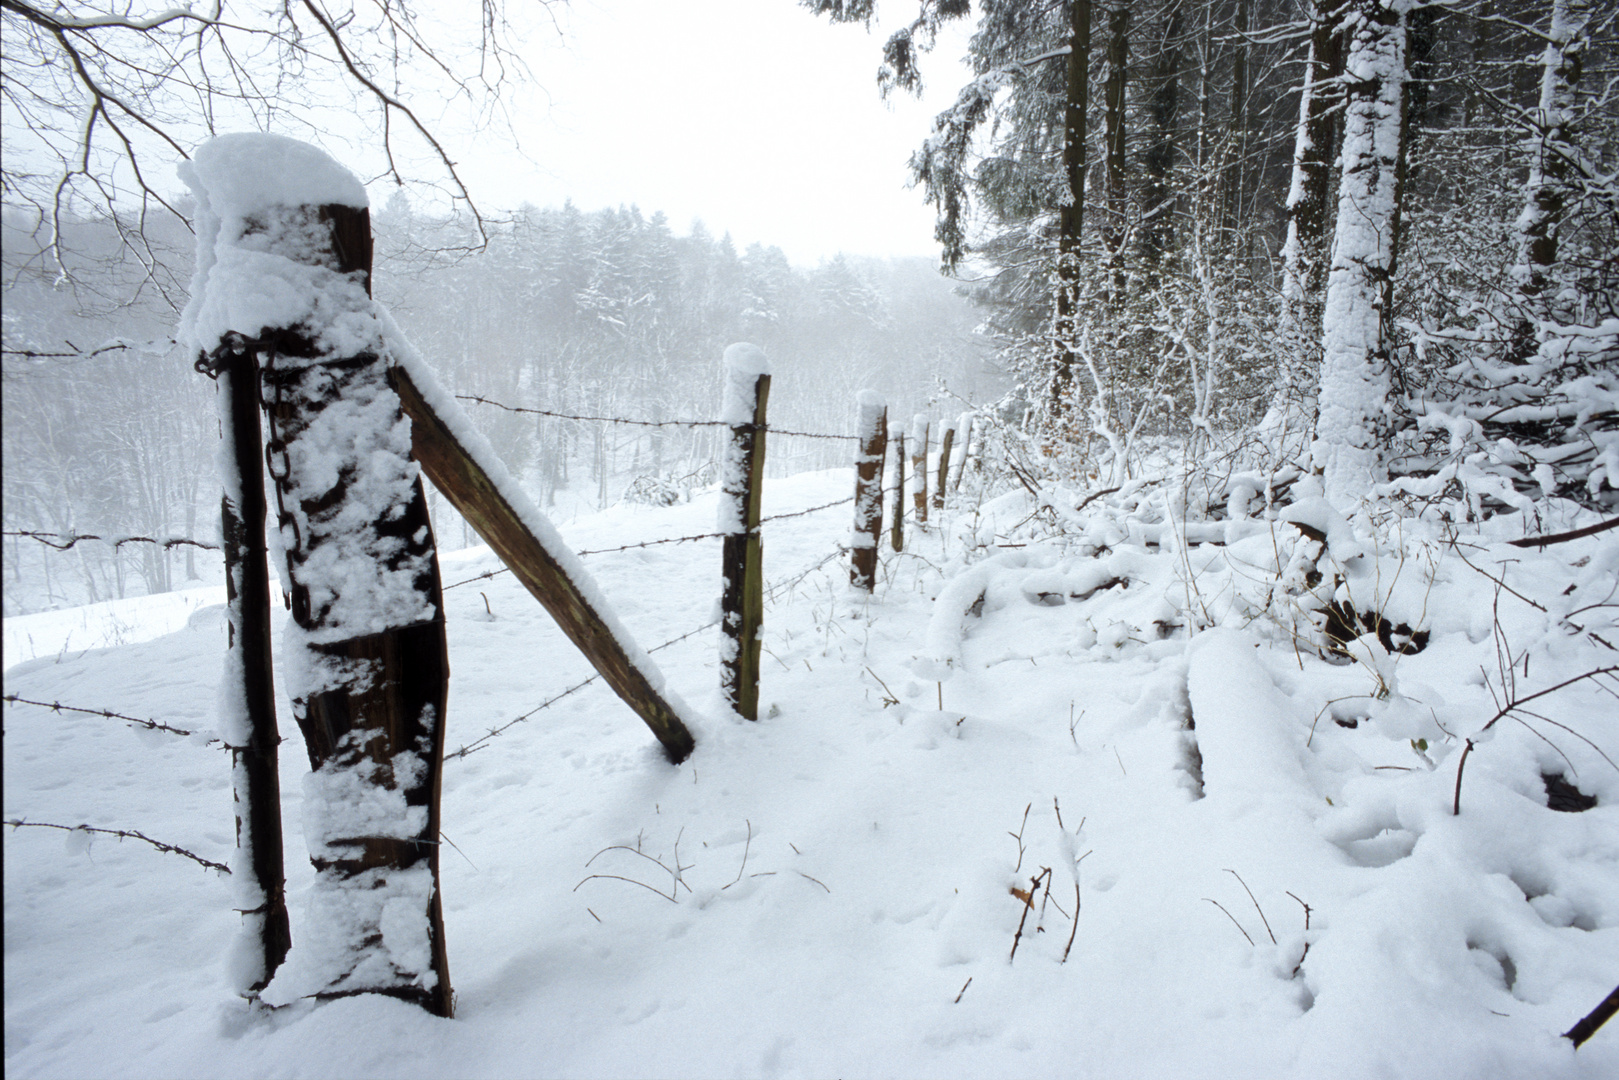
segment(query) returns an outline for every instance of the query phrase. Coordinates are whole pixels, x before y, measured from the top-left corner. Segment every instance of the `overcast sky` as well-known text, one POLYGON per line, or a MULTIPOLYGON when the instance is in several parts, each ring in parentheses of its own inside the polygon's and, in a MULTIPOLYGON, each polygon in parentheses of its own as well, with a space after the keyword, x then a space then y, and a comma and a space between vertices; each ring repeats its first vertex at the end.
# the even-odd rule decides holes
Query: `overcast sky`
MULTIPOLYGON (((729 230, 739 249, 754 241, 782 246, 792 261, 811 265, 835 254, 936 256, 932 212, 919 189, 908 189, 906 161, 965 79, 963 34, 940 42, 924 100, 896 95, 885 105, 874 82, 886 29, 831 25, 789 0, 575 0, 555 13, 562 33, 535 29, 525 34, 533 79, 506 100, 526 160, 509 152, 506 132, 492 130, 459 153, 474 196, 493 209, 559 204, 569 197, 584 210, 634 203, 648 214, 662 209, 680 234, 698 217, 717 236, 729 230)), ((902 4, 890 5, 897 17, 914 13, 902 4)))

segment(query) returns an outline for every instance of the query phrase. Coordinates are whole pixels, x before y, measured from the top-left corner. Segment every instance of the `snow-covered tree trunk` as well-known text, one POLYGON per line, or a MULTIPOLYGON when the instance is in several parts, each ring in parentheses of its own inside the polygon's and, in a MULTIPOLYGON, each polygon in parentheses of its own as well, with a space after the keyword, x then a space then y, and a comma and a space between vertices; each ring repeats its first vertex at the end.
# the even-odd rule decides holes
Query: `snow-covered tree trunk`
POLYGON ((1289 192, 1287 197, 1288 229, 1282 252, 1283 265, 1280 330, 1282 347, 1273 399, 1263 427, 1266 431, 1299 430, 1312 418, 1314 381, 1320 360, 1322 293, 1326 269, 1325 242, 1328 232, 1328 196, 1338 92, 1327 82, 1338 76, 1342 57, 1337 7, 1340 0, 1315 0, 1311 6, 1312 33, 1302 86, 1289 192))
POLYGON ((1587 29, 1591 16, 1591 0, 1553 0, 1548 38, 1541 60, 1542 73, 1539 99, 1534 118, 1535 132, 1524 209, 1517 222, 1520 244, 1520 257, 1516 272, 1520 291, 1538 318, 1550 317, 1547 293, 1552 267, 1557 263, 1559 234, 1566 198, 1565 182, 1573 153, 1571 145, 1575 115, 1575 88, 1581 73, 1582 55, 1587 45, 1587 29))
POLYGON ((1057 286, 1054 308, 1053 341, 1054 354, 1051 387, 1051 412, 1059 418, 1072 411, 1074 345, 1077 335, 1080 280, 1080 254, 1083 223, 1087 143, 1088 79, 1092 7, 1091 0, 1073 0, 1070 8, 1068 54, 1066 62, 1063 163, 1068 199, 1059 210, 1057 286))
POLYGON ((1312 453, 1314 466, 1323 476, 1324 494, 1335 506, 1346 507, 1365 495, 1381 474, 1390 380, 1388 326, 1403 181, 1407 18, 1411 0, 1353 0, 1343 8, 1348 41, 1345 60, 1345 105, 1338 207, 1323 320, 1323 354, 1318 396, 1319 411, 1312 453))
POLYGON ((275 135, 233 135, 207 142, 183 171, 207 212, 199 242, 197 282, 185 326, 201 352, 235 332, 262 355, 263 403, 270 424, 267 457, 275 487, 294 618, 284 637, 283 669, 313 771, 304 784, 304 831, 316 872, 300 942, 261 997, 272 1005, 300 998, 382 993, 449 1016, 452 1006, 438 877, 439 797, 448 667, 438 565, 422 485, 410 453, 411 427, 388 380, 389 355, 370 289, 371 236, 365 191, 353 175, 315 148, 275 135))
POLYGON ((851 532, 851 584, 869 593, 873 591, 882 518, 882 469, 886 448, 887 414, 885 401, 880 393, 867 389, 859 393, 857 430, 860 446, 856 459, 856 487, 854 520, 851 532))

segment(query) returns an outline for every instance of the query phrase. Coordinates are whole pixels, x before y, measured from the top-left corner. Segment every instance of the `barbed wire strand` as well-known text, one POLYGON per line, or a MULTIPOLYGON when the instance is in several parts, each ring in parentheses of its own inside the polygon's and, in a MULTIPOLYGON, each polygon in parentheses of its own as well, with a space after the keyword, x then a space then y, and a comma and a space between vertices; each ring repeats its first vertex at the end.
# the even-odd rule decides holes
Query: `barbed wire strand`
MULTIPOLYGON (((457 399, 491 406, 514 413, 545 416, 558 419, 646 427, 733 427, 729 421, 717 420, 676 420, 654 421, 615 417, 563 413, 557 411, 526 407, 513 406, 477 395, 456 395, 457 399)), ((859 441, 860 436, 837 434, 808 432, 773 427, 767 424, 764 429, 770 435, 845 441, 859 441)))
POLYGON ((104 536, 90 534, 62 533, 28 530, 4 530, 3 535, 11 537, 31 538, 57 550, 65 551, 82 541, 97 541, 111 544, 117 549, 128 543, 152 543, 170 549, 179 546, 191 546, 209 550, 221 550, 218 544, 181 537, 158 538, 143 536, 104 536))
MULTIPOLYGON (((590 676, 537 705, 532 709, 495 728, 457 750, 444 756, 446 761, 465 757, 486 747, 491 740, 517 724, 526 721, 541 711, 599 680, 602 676, 598 673, 590 676)), ((843 554, 845 549, 840 547, 790 580, 766 588, 767 599, 773 599, 781 590, 793 587, 833 559, 843 554)), ((648 654, 660 651, 720 625, 720 620, 714 620, 647 650, 648 654)))
MULTIPOLYGON (((525 721, 534 715, 600 679, 599 672, 575 684, 504 724, 490 730, 484 735, 454 752, 445 755, 446 760, 465 757, 484 747, 489 741, 517 724, 525 721)), ((648 649, 648 653, 657 652, 719 625, 721 620, 715 620, 682 635, 648 649)))
MULTIPOLYGON (((664 545, 684 543, 724 537, 731 534, 715 532, 645 541, 606 549, 588 549, 575 552, 579 557, 626 551, 664 545)), ((804 516, 853 502, 856 497, 851 496, 804 510, 767 516, 760 519, 760 524, 804 516)), ((480 574, 442 587, 446 590, 492 578, 512 571, 505 567, 480 574)))
MULTIPOLYGON (((103 709, 94 709, 65 705, 58 701, 48 702, 27 699, 13 693, 5 695, 1 700, 8 704, 24 704, 45 708, 57 713, 70 712, 115 719, 138 725, 150 730, 162 731, 179 736, 193 736, 195 732, 149 719, 134 717, 103 709)), ((209 739, 210 743, 219 742, 219 739, 209 739)))
POLYGON ((56 829, 71 832, 111 835, 123 839, 128 838, 139 839, 163 852, 178 854, 197 862, 206 868, 217 870, 225 874, 231 874, 231 869, 226 865, 203 858, 186 849, 154 839, 137 830, 112 829, 93 827, 84 824, 73 826, 41 822, 31 822, 20 819, 7 819, 4 824, 13 828, 34 827, 56 829))

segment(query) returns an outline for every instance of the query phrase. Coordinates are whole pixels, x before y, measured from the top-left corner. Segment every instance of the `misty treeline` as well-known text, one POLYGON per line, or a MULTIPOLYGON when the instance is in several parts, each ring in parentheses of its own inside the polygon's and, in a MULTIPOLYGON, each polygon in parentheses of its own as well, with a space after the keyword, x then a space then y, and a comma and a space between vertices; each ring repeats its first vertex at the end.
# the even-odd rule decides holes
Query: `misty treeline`
MULTIPOLYGON (((722 351, 744 339, 764 347, 778 373, 771 397, 771 426, 813 433, 850 435, 856 392, 875 386, 904 410, 923 409, 934 399, 951 415, 1005 387, 972 331, 980 317, 928 260, 833 258, 812 269, 791 266, 781 249, 754 244, 741 252, 697 223, 677 236, 663 215, 634 209, 524 208, 502 222, 489 222, 486 248, 468 219, 417 213, 398 195, 374 213, 377 293, 453 392, 507 405, 577 416, 651 421, 712 420, 719 407, 722 351)), ((213 386, 171 343, 176 303, 183 304, 193 256, 191 234, 178 219, 150 215, 141 247, 160 253, 156 274, 119 239, 128 222, 76 220, 65 231, 66 277, 39 244, 38 218, 10 213, 5 218, 4 518, 6 530, 213 538, 217 535, 219 433, 213 386)), ((499 453, 545 506, 563 490, 594 507, 623 499, 668 503, 714 481, 722 428, 673 425, 653 427, 543 416, 467 402, 499 453)), ((5 538, 5 613, 176 588, 218 559, 194 548, 80 543, 61 553, 24 538, 5 538)), ((853 443, 782 435, 770 443, 771 474, 847 465, 853 443)), ((442 543, 451 548, 475 542, 453 510, 434 499, 442 543)))
MULTIPOLYGON (((1223 513, 1221 475, 1256 466, 1268 477, 1314 473, 1338 504, 1375 494, 1461 521, 1558 497, 1599 509, 1619 502, 1619 105, 1614 6, 1589 0, 1130 0, 920 0, 915 19, 887 39, 877 80, 884 93, 919 89, 919 59, 953 20, 970 26, 970 80, 910 162, 914 177, 936 206, 944 262, 967 276, 1019 390, 1000 409, 1009 462, 1023 477, 1093 488, 1212 464, 1207 506, 1188 496, 1186 513, 1223 513)), ((903 16, 911 6, 870 0, 801 0, 835 22, 866 22, 877 8, 903 16)))

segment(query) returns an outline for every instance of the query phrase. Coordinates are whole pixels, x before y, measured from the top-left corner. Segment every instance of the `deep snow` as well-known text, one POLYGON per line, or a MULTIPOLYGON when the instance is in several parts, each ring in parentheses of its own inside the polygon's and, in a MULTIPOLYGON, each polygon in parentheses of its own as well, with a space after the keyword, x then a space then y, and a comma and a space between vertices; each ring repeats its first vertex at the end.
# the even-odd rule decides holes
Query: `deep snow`
MULTIPOLYGON (((777 591, 767 608, 760 722, 702 722, 693 758, 671 768, 643 725, 597 681, 445 765, 443 890, 458 1018, 445 1022, 392 999, 360 998, 254 1014, 228 991, 224 959, 237 928, 228 878, 143 844, 39 829, 7 830, 5 844, 6 1072, 22 1076, 580 1076, 1609 1077, 1619 1074, 1619 1030, 1605 1029, 1577 1053, 1559 1036, 1619 980, 1619 773, 1569 733, 1538 725, 1578 770, 1521 725, 1501 721, 1469 756, 1459 818, 1449 815, 1460 744, 1496 712, 1501 626, 1524 694, 1606 662, 1611 653, 1558 625, 1556 614, 1611 599, 1619 546, 1612 533, 1535 552, 1472 539, 1466 557, 1552 612, 1540 612, 1424 539, 1334 535, 1347 585, 1412 613, 1432 635, 1423 653, 1392 656, 1361 639, 1362 664, 1329 664, 1288 639, 1272 588, 1289 570, 1299 531, 1279 522, 1219 545, 1143 546, 1119 535, 1098 558, 1013 530, 1034 508, 1016 493, 975 509, 965 496, 901 556, 884 548, 873 599, 849 591, 845 555, 777 591), (1601 803, 1583 814, 1548 810, 1541 772, 1562 771, 1601 803), (1025 888, 1047 866, 1052 871, 1010 963, 1025 888)), ((4 817, 139 830, 220 862, 231 854, 230 763, 219 749, 97 717, 5 708, 4 817)), ((447 591, 452 670, 448 746, 453 751, 587 677, 589 667, 508 574, 447 591)), ((209 729, 224 640, 220 605, 166 635, 79 653, 36 638, 36 658, 11 667, 14 621, 7 619, 7 692, 209 729)), ((648 648, 709 623, 719 587, 717 540, 590 556, 587 563, 627 630, 648 648)), ((716 493, 670 508, 618 507, 559 525, 567 544, 588 550, 711 529, 716 493)), ((851 505, 763 527, 767 584, 787 583, 846 543, 851 505)), ((295 947, 308 934, 300 801, 307 761, 283 697, 281 756, 295 947)), ((719 718, 715 628, 656 653, 672 690, 719 718)), ((1585 682, 1536 704, 1614 756, 1619 740, 1614 700, 1585 682)), ((852 493, 849 469, 769 482, 765 515, 815 506, 852 493)), ((442 555, 447 584, 499 567, 485 548, 442 555)), ((1612 608, 1573 616, 1590 628, 1612 608)))

